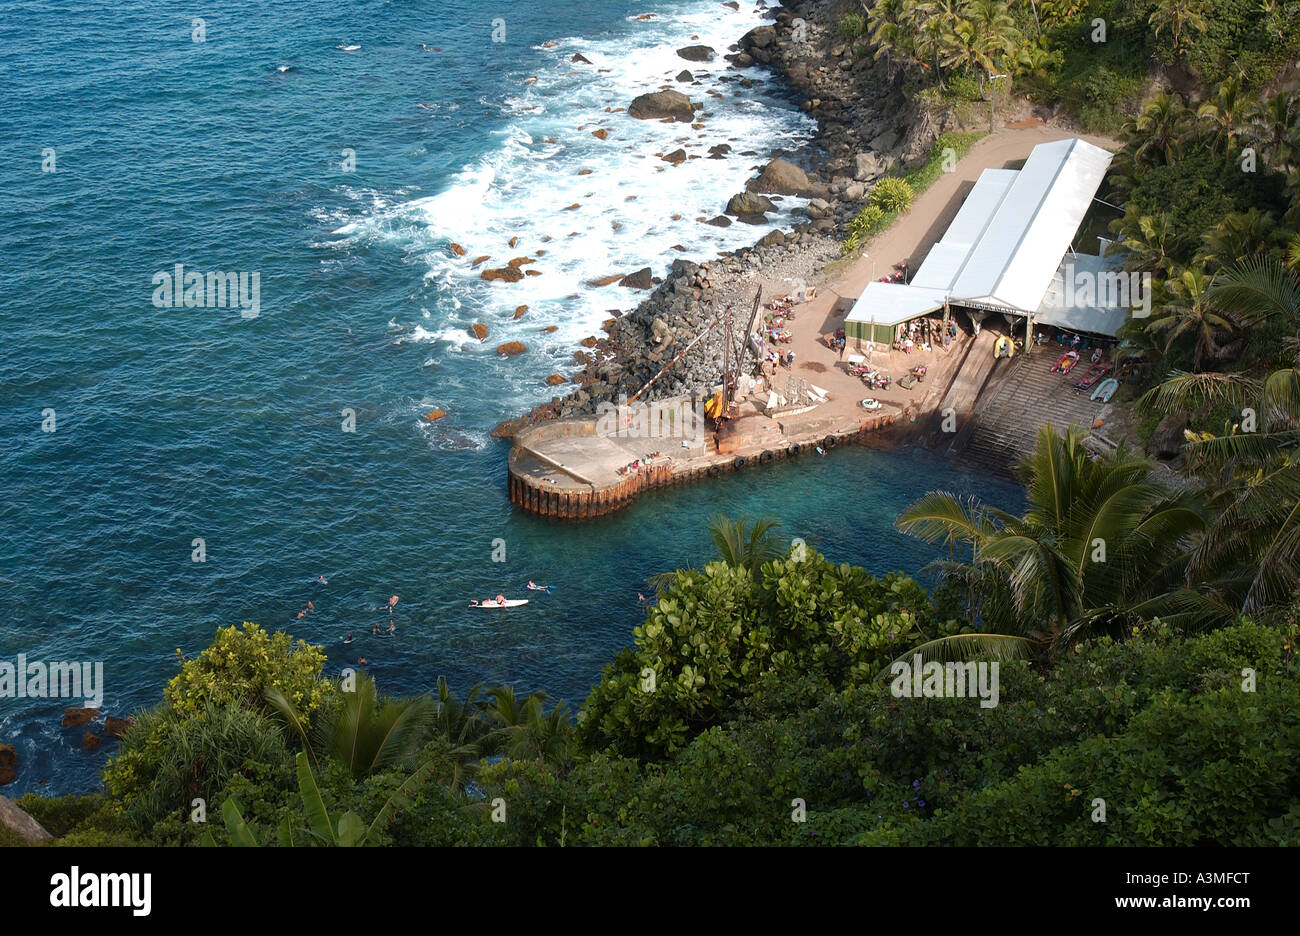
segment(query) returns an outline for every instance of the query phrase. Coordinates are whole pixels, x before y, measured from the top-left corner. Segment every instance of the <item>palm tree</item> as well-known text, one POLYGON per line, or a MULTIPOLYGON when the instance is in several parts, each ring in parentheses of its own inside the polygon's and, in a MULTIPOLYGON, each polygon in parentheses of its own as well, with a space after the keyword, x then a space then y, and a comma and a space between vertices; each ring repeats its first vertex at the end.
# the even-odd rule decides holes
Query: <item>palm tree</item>
POLYGON ((487 740, 486 747, 516 760, 539 760, 554 764, 562 763, 567 755, 569 735, 572 731, 569 707, 563 704, 555 705, 548 714, 544 709, 545 692, 534 692, 519 700, 511 687, 497 687, 489 690, 492 701, 487 708, 488 717, 497 726, 487 740))
POLYGON ((318 714, 315 724, 309 729, 305 720, 284 695, 273 689, 267 689, 267 700, 280 714, 298 737, 313 766, 319 769, 319 758, 331 757, 346 767, 353 778, 359 780, 387 769, 409 763, 432 735, 437 709, 427 695, 403 699, 380 699, 373 679, 367 674, 360 674, 352 691, 342 691, 334 707, 318 714))
POLYGON ((1227 267, 1267 253, 1277 241, 1276 220, 1271 213, 1253 207, 1245 212, 1234 212, 1227 214, 1215 228, 1203 234, 1203 245, 1197 256, 1198 261, 1212 266, 1227 267))
POLYGON ((1250 414, 1259 422, 1252 428, 1237 422, 1218 434, 1203 432, 1189 434, 1189 468, 1205 477, 1219 509, 1206 536, 1195 550, 1188 570, 1194 575, 1218 575, 1236 585, 1234 592, 1240 612, 1252 614, 1289 602, 1300 588, 1300 366, 1275 370, 1260 384, 1238 374, 1177 374, 1142 397, 1138 406, 1161 413, 1230 408, 1235 411, 1245 403, 1254 403, 1253 410, 1240 409, 1244 420, 1250 414))
POLYGON ((1172 218, 1165 211, 1153 215, 1142 215, 1134 219, 1124 218, 1118 226, 1124 236, 1118 245, 1130 258, 1126 265, 1128 269, 1149 271, 1155 275, 1170 272, 1175 264, 1175 257, 1181 253, 1182 245, 1172 218))
POLYGON ((1125 626, 1154 617, 1188 625, 1228 614, 1225 608, 1185 583, 1191 545, 1205 523, 1195 499, 1185 493, 1172 493, 1152 479, 1152 464, 1123 450, 1094 457, 1083 445, 1084 433, 1072 427, 1061 437, 1050 424, 1040 429, 1035 453, 1018 468, 1030 501, 1023 518, 943 491, 928 494, 905 509, 896 522, 900 530, 927 541, 970 544, 971 560, 936 563, 942 574, 967 584, 973 620, 984 626, 984 633, 930 641, 913 651, 936 656, 979 649, 1002 658, 1038 650, 1054 655, 1078 639, 1102 633, 1120 634, 1125 626))
POLYGON ((1204 6, 1203 0, 1160 0, 1148 19, 1148 23, 1154 27, 1154 35, 1158 38, 1162 30, 1166 30, 1170 33, 1175 55, 1180 54, 1186 46, 1190 44, 1189 33, 1203 32, 1209 27, 1203 14, 1204 6))
POLYGON ((1238 138, 1251 110, 1250 99, 1243 95, 1240 79, 1233 75, 1220 84, 1213 99, 1205 102, 1198 108, 1197 117, 1213 128, 1215 148, 1222 144, 1224 154, 1232 157, 1236 155, 1238 138))
POLYGON ((1297 140, 1296 121, 1297 99, 1293 93, 1283 91, 1257 103, 1250 116, 1250 124, 1252 136, 1260 146, 1267 165, 1272 169, 1284 172, 1289 171, 1296 150, 1297 140))
POLYGON ((1179 96, 1162 91, 1151 100, 1136 119, 1131 130, 1136 132, 1135 158, 1147 165, 1156 165, 1159 155, 1159 163, 1168 164, 1174 162, 1181 153, 1191 124, 1191 115, 1179 96))
POLYGON ((1171 300, 1161 306, 1162 313, 1144 327, 1151 336, 1164 336, 1164 353, 1168 354, 1175 344, 1188 337, 1195 338, 1193 368, 1199 372, 1207 355, 1214 357, 1219 353, 1220 337, 1226 338, 1234 333, 1237 324, 1212 304, 1209 297, 1213 279, 1200 268, 1188 268, 1178 277, 1166 281, 1165 286, 1171 300))

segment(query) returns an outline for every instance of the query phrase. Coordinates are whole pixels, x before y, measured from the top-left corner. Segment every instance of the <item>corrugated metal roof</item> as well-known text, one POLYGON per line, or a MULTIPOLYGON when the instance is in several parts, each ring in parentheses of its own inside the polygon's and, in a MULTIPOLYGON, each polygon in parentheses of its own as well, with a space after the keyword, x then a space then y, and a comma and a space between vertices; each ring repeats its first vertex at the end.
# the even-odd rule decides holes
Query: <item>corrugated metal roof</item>
POLYGON ((870 283, 849 314, 848 321, 894 323, 941 307, 946 296, 959 305, 964 302, 1026 314, 1038 310, 1111 162, 1112 153, 1076 138, 1036 145, 1021 170, 985 169, 940 241, 934 245, 909 285, 870 283))

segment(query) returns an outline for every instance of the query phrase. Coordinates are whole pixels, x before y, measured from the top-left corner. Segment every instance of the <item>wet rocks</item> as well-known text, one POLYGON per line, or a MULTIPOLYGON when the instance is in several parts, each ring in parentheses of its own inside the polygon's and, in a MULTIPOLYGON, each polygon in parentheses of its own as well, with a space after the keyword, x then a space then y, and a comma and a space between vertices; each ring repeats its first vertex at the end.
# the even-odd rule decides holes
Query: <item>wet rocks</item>
POLYGON ((710 155, 708 158, 715 159, 722 159, 726 157, 726 154, 730 153, 731 149, 730 144, 719 144, 709 147, 708 151, 710 155))
POLYGON ((680 82, 691 83, 694 79, 693 74, 688 70, 684 70, 676 76, 676 80, 680 82))
POLYGON ((486 325, 482 323, 473 323, 471 326, 471 331, 475 338, 480 341, 485 340, 488 334, 488 329, 486 325))
POLYGON ((771 200, 762 195, 747 192, 743 192, 730 197, 726 207, 727 214, 734 215, 744 222, 754 224, 761 224, 766 222, 765 212, 774 211, 776 207, 771 200))
POLYGON ((490 255, 482 255, 477 257, 472 261, 471 266, 472 268, 476 268, 484 262, 490 259, 490 255))
MULTIPOLYGON (((592 131, 592 135, 598 139, 603 140, 607 139, 608 135, 608 131, 603 128, 592 131)), ((585 171, 589 174, 590 170, 585 171)))
POLYGON ((486 269, 480 274, 482 279, 488 281, 498 281, 511 283, 520 281, 524 278, 523 273, 517 267, 511 266, 502 268, 486 269))
POLYGON ((622 277, 617 284, 622 287, 646 290, 653 288, 653 274, 651 268, 647 267, 622 277))
POLYGON ((661 157, 664 161, 676 166, 686 161, 687 155, 684 149, 680 148, 661 157))
POLYGON ((715 51, 712 47, 705 45, 692 45, 676 50, 676 54, 680 57, 689 61, 696 62, 705 62, 712 61, 715 56, 715 51))
POLYGON ((591 61, 579 53, 575 53, 570 60, 572 63, 583 64, 592 64, 591 61))
POLYGON ((108 716, 105 720, 104 731, 105 735, 109 737, 120 739, 128 728, 133 724, 133 720, 108 716))
POLYGON ((717 227, 729 227, 732 223, 731 219, 724 215, 718 215, 713 218, 703 221, 703 223, 709 225, 717 227))
POLYGON ((514 320, 518 320, 528 311, 529 307, 527 304, 523 304, 516 307, 513 316, 514 320))
POLYGON ((457 243, 449 243, 449 249, 452 254, 457 257, 463 257, 466 253, 465 249, 457 243))
POLYGON ((797 166, 783 159, 778 158, 771 161, 757 178, 750 182, 747 187, 754 192, 761 193, 803 196, 807 194, 811 187, 810 180, 804 171, 797 166))
POLYGON ((635 119, 660 119, 669 118, 681 122, 689 123, 693 120, 694 108, 687 96, 674 90, 665 90, 641 95, 634 99, 628 107, 627 113, 635 119))
POLYGON ((83 708, 66 708, 61 723, 63 727, 78 727, 86 725, 93 721, 99 714, 99 709, 83 708))
POLYGON ((614 274, 587 281, 588 287, 599 288, 612 284, 624 278, 624 274, 614 274))
POLYGON ((15 749, 11 745, 0 744, 0 786, 8 784, 16 778, 16 770, 18 759, 15 749))
POLYGON ((82 737, 82 742, 83 748, 87 751, 93 751, 98 749, 103 743, 103 739, 90 730, 87 730, 82 737))
POLYGON ((559 374, 552 374, 546 378, 546 384, 549 386, 557 386, 562 385, 568 382, 564 376, 559 374))
POLYGON ((511 341, 498 346, 496 350, 498 354, 507 357, 525 353, 527 349, 523 343, 518 341, 511 341))
POLYGON ((430 422, 434 422, 444 418, 448 413, 442 409, 435 409, 425 414, 424 418, 430 422))

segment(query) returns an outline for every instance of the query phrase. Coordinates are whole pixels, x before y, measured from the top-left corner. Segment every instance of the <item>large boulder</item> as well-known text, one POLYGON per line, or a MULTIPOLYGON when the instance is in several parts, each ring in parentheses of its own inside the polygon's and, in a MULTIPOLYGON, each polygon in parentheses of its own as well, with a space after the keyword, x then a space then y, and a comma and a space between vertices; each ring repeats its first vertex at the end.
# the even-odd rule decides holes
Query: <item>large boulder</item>
POLYGON ((773 44, 777 39, 775 27, 769 26, 759 26, 749 31, 739 40, 739 44, 744 51, 751 52, 755 49, 763 49, 773 44))
POLYGON ((877 178, 887 170, 892 161, 881 157, 878 153, 871 152, 857 153, 854 158, 854 171, 853 176, 855 180, 863 182, 877 178))
POLYGON ((92 721, 99 715, 99 710, 90 708, 66 708, 63 718, 61 723, 63 727, 78 727, 89 724, 92 721))
POLYGON ((508 356, 512 356, 523 353, 527 350, 525 345, 521 342, 517 341, 511 341, 498 346, 496 350, 499 355, 508 356))
POLYGON ((677 121, 689 123, 693 120, 694 110, 689 98, 682 93, 672 90, 667 90, 640 95, 634 99, 628 107, 627 113, 635 119, 654 119, 671 118, 677 121))
POLYGON ((653 288, 653 274, 651 268, 647 267, 627 275, 619 279, 619 285, 623 287, 647 290, 653 288))
POLYGON ((1184 431, 1190 421, 1185 413, 1173 413, 1163 418, 1158 424, 1152 434, 1148 448, 1148 453, 1164 460, 1176 458, 1181 454, 1185 443, 1184 431))
POLYGON ((514 282, 518 282, 524 278, 523 272, 519 270, 517 266, 509 266, 502 268, 483 270, 480 275, 483 280, 493 281, 514 282))
POLYGON ((24 841, 33 844, 49 840, 53 837, 33 818, 4 796, 0 796, 0 826, 14 833, 24 841))
POLYGON ((712 47, 705 45, 692 45, 677 50, 676 54, 680 57, 689 61, 696 62, 706 62, 710 61, 714 58, 715 52, 712 47))
POLYGON ((788 195, 805 195, 809 192, 811 184, 805 172, 797 166, 783 159, 778 158, 771 161, 757 178, 751 181, 747 186, 752 192, 788 195))
POLYGON ((730 197, 726 207, 726 213, 736 215, 740 220, 750 223, 757 224, 766 222, 765 213, 775 210, 775 204, 769 199, 763 196, 749 192, 743 192, 730 197))

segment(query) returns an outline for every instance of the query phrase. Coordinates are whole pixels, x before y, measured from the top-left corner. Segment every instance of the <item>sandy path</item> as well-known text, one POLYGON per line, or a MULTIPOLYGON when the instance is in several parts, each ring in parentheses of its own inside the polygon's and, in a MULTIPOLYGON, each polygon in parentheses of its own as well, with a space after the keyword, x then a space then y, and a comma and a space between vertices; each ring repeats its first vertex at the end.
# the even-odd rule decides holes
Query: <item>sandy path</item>
MULTIPOLYGON (((840 356, 824 344, 821 337, 838 329, 856 299, 873 279, 892 273, 895 265, 906 258, 913 271, 952 221, 973 184, 985 168, 1002 168, 1026 158, 1035 145, 1076 136, 1115 153, 1120 143, 1108 138, 1081 134, 1041 124, 1027 129, 1001 129, 977 142, 950 173, 945 173, 914 201, 913 205, 867 245, 867 250, 846 269, 820 287, 815 298, 796 307, 796 318, 787 325, 793 340, 782 348, 795 350, 795 374, 830 391, 831 401, 817 410, 827 416, 858 408, 860 399, 870 395, 899 407, 908 402, 920 403, 927 392, 945 386, 953 366, 960 359, 962 344, 955 345, 950 353, 938 350, 908 354, 875 350, 872 361, 896 380, 915 364, 924 363, 930 370, 925 382, 906 392, 893 386, 887 391, 871 391, 839 367, 840 356), (809 362, 821 363, 827 370, 818 373, 804 366, 809 362)), ((784 387, 785 370, 778 368, 776 386, 784 387)), ((996 328, 1000 322, 990 319, 989 325, 996 328)), ((765 296, 781 294, 778 288, 765 296)))

